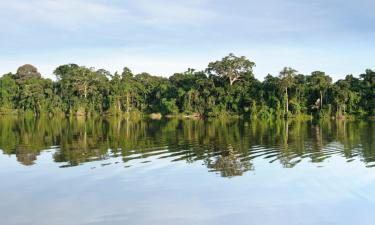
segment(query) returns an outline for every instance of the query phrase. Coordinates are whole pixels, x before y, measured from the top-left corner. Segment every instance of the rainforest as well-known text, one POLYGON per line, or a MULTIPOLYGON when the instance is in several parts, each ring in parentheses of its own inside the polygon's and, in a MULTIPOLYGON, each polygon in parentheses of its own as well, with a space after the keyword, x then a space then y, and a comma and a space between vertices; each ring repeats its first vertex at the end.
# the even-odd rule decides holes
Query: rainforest
POLYGON ((375 118, 375 71, 368 69, 358 75, 346 75, 345 79, 334 81, 329 75, 322 71, 314 71, 309 74, 301 74, 296 70, 290 67, 282 68, 279 74, 274 75, 268 74, 262 82, 254 77, 253 69, 256 64, 246 57, 229 54, 220 60, 209 63, 206 69, 200 71, 190 68, 183 72, 174 74, 168 78, 144 73, 134 74, 128 67, 124 67, 123 71, 112 73, 103 69, 98 69, 72 64, 58 66, 54 71, 55 79, 45 79, 34 65, 26 64, 19 67, 15 73, 4 74, 0 79, 0 114, 25 114, 38 116, 43 115, 87 116, 102 115, 112 116, 125 115, 150 115, 155 118, 165 116, 188 117, 243 117, 255 119, 286 118, 336 118, 340 119, 375 118))

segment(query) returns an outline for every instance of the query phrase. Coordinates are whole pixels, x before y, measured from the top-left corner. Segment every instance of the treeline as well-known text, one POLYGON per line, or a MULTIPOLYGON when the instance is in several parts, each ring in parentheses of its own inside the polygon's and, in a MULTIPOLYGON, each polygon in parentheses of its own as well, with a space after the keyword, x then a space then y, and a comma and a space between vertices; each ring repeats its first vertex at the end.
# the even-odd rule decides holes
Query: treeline
POLYGON ((91 115, 100 114, 117 115, 133 113, 160 113, 164 115, 192 115, 202 117, 208 117, 240 115, 259 118, 291 117, 309 115, 320 117, 355 117, 362 118, 375 116, 375 71, 367 70, 357 78, 352 75, 347 75, 345 79, 333 83, 330 76, 321 71, 316 71, 308 75, 300 74, 292 68, 285 67, 278 76, 267 75, 262 83, 254 77, 253 70, 255 63, 244 57, 240 57, 230 54, 218 61, 209 63, 207 69, 203 71, 197 71, 191 68, 182 73, 176 73, 168 78, 153 76, 147 73, 133 74, 129 68, 125 67, 121 73, 117 72, 113 74, 103 69, 98 70, 73 64, 62 65, 55 69, 56 81, 43 78, 34 66, 27 64, 19 67, 15 74, 11 73, 3 75, 0 79, 0 110, 1 114, 16 113, 31 113, 35 115, 47 114, 52 115, 62 114, 69 115, 91 115))

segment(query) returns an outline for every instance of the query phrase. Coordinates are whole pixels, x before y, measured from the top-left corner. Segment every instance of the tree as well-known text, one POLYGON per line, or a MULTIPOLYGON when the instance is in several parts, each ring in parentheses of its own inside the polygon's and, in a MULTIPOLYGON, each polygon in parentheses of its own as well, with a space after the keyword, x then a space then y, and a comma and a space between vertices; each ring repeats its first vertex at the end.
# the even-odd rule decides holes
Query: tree
POLYGON ((210 74, 210 75, 217 76, 229 81, 229 83, 231 86, 237 81, 247 76, 252 76, 252 69, 255 65, 255 63, 250 61, 245 57, 244 56, 238 57, 237 57, 232 53, 227 56, 223 58, 219 61, 209 63, 207 70, 210 74))
POLYGON ((336 105, 336 109, 337 117, 342 118, 346 111, 347 102, 349 98, 350 94, 350 89, 349 91, 350 86, 348 82, 344 80, 340 80, 336 82, 333 88, 334 104, 336 105))
POLYGON ((320 110, 322 110, 323 106, 324 99, 324 95, 331 84, 332 80, 329 76, 325 74, 325 72, 318 71, 314 71, 315 72, 312 72, 310 78, 309 76, 309 81, 310 87, 318 92, 320 96, 319 101, 320 99, 320 110))
POLYGON ((362 81, 362 92, 364 103, 363 101, 363 106, 368 113, 373 116, 375 116, 375 71, 368 69, 367 69, 364 74, 361 74, 360 77, 362 81))
POLYGON ((297 71, 292 68, 288 67, 284 67, 282 71, 280 72, 279 76, 281 80, 281 86, 285 91, 285 104, 286 114, 288 117, 289 109, 289 100, 288 89, 292 87, 294 84, 297 71))
POLYGON ((0 108, 13 109, 14 109, 15 106, 14 101, 15 100, 18 88, 18 87, 15 80, 13 78, 12 74, 7 74, 0 78, 0 108))
POLYGON ((24 111, 30 111, 39 116, 42 112, 44 99, 43 80, 35 78, 25 80, 20 86, 17 98, 18 107, 24 111))
POLYGON ((134 76, 132 72, 128 67, 124 67, 123 71, 121 75, 121 80, 122 88, 121 93, 123 98, 125 98, 125 106, 126 112, 132 111, 131 110, 133 106, 132 101, 132 100, 134 97, 135 92, 134 87, 133 76, 134 76))
POLYGON ((155 103, 155 98, 154 94, 158 88, 161 83, 167 80, 166 78, 155 76, 150 75, 152 74, 145 73, 141 73, 139 74, 138 74, 134 77, 135 81, 138 85, 138 96, 140 99, 140 108, 142 111, 146 111, 151 112, 152 110, 153 105, 158 103, 155 103))
POLYGON ((203 72, 196 71, 192 69, 188 69, 185 73, 176 73, 168 79, 177 91, 176 98, 176 103, 183 113, 203 113, 204 109, 204 104, 205 100, 203 98, 203 93, 204 93, 203 89, 202 84, 208 79, 205 73, 203 72))
POLYGON ((68 111, 71 113, 72 110, 80 114, 86 113, 89 111, 97 110, 100 112, 102 109, 102 102, 99 102, 103 99, 103 87, 107 81, 106 73, 97 72, 92 68, 81 67, 74 64, 69 64, 58 67, 54 72, 58 80, 61 84, 61 95, 65 100, 68 105, 68 111))
POLYGON ((111 76, 110 85, 110 94, 111 98, 110 102, 111 106, 109 107, 114 107, 114 110, 116 114, 121 112, 122 111, 121 94, 121 77, 116 71, 115 74, 111 76))
POLYGON ((275 77, 269 74, 268 74, 263 81, 261 89, 264 91, 264 99, 266 102, 268 107, 272 108, 277 116, 279 116, 282 114, 281 109, 281 105, 282 99, 281 97, 284 90, 280 90, 280 84, 281 82, 279 77, 275 77), (282 93, 279 92, 281 91, 282 93))
POLYGON ((17 69, 17 73, 15 74, 15 78, 21 80, 22 80, 30 78, 41 78, 41 74, 38 72, 37 68, 32 65, 28 64, 24 64, 26 65, 21 66, 17 69))

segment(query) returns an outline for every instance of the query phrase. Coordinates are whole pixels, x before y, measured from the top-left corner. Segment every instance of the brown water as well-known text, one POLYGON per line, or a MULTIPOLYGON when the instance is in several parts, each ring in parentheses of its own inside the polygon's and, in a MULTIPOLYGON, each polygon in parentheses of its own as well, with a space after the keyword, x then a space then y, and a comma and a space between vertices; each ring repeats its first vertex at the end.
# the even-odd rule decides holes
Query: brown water
POLYGON ((50 225, 133 224, 205 224, 264 224, 268 225, 333 224, 375 224, 375 122, 324 122, 217 120, 153 120, 88 119, 32 119, 8 117, 0 117, 0 124, 0 187, 0 224, 50 225))

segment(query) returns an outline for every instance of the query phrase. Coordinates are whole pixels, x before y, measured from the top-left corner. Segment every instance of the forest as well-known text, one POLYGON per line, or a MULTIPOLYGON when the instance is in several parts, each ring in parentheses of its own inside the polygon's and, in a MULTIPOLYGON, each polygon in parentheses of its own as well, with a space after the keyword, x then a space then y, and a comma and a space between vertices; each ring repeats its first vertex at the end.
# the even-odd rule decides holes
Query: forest
POLYGON ((29 114, 37 116, 44 115, 88 116, 99 115, 155 115, 207 117, 236 116, 263 119, 289 117, 312 118, 375 118, 375 71, 368 69, 358 76, 348 75, 343 79, 333 82, 331 77, 323 71, 315 71, 310 74, 301 74, 293 68, 285 67, 276 75, 268 74, 262 82, 255 78, 253 70, 256 64, 244 56, 240 57, 230 54, 220 60, 209 63, 206 69, 201 71, 190 69, 184 72, 174 74, 168 78, 159 76, 154 76, 148 73, 133 74, 129 68, 125 67, 122 72, 111 73, 103 69, 90 68, 73 64, 61 65, 54 70, 55 80, 43 78, 34 65, 27 64, 19 67, 15 73, 4 74, 0 79, 0 114, 29 114))

